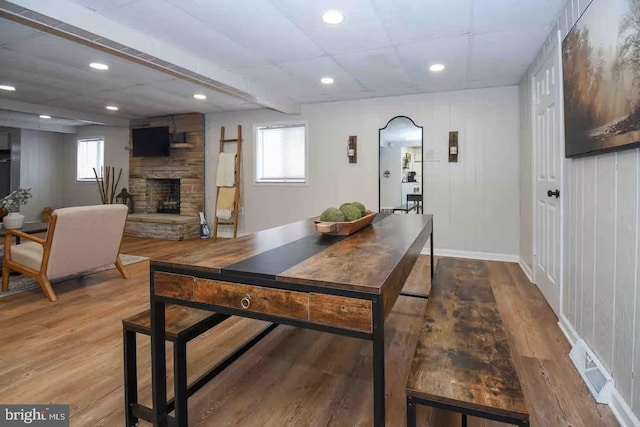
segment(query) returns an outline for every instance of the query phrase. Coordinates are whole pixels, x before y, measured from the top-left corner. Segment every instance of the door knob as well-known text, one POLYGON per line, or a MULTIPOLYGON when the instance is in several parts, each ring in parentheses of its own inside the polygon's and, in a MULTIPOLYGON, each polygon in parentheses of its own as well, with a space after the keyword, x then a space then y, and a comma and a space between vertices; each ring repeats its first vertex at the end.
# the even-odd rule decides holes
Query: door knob
POLYGON ((548 190, 547 192, 547 196, 549 197, 556 196, 554 197, 559 198, 560 193, 558 189, 557 189, 554 191, 548 190))

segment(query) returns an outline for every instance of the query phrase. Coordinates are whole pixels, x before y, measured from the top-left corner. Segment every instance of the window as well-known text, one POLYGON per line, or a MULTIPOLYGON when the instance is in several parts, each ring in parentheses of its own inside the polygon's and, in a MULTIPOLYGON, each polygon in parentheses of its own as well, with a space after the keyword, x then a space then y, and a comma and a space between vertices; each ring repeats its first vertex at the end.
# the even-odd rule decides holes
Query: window
POLYGON ((292 124, 280 126, 255 126, 256 147, 255 168, 255 183, 307 183, 306 166, 306 124, 292 124))
POLYGON ((104 165, 104 142, 103 138, 92 138, 88 139, 79 139, 77 142, 77 170, 76 181, 95 181, 94 167, 100 178, 102 175, 102 168, 104 165))

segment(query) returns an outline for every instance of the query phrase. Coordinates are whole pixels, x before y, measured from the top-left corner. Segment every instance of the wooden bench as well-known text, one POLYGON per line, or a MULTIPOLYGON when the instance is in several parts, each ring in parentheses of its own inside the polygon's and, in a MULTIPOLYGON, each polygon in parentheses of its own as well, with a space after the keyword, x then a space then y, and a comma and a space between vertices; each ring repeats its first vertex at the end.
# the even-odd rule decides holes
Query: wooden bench
MULTIPOLYGON (((208 381, 209 377, 204 381, 198 380, 191 387, 187 386, 186 343, 220 323, 230 316, 184 306, 168 305, 165 314, 167 340, 173 342, 174 358, 174 399, 167 404, 178 412, 183 410, 186 416, 187 406, 187 398, 208 381)), ((140 418, 153 423, 152 410, 137 403, 137 367, 136 332, 150 336, 151 332, 150 310, 146 310, 123 320, 124 384, 126 426, 135 426, 140 418)), ((211 370, 205 376, 209 375, 211 370)))
POLYGON ((462 413, 462 425, 466 426, 467 415, 523 426, 529 426, 529 416, 518 376, 511 359, 510 350, 488 277, 488 270, 482 261, 447 259, 439 260, 422 326, 406 386, 407 406, 407 426, 416 427, 416 405, 424 405, 462 413))
MULTIPOLYGON (((230 316, 190 307, 168 304, 165 311, 165 328, 167 340, 173 342, 174 376, 174 399, 169 400, 167 406, 169 411, 175 410, 176 418, 187 420, 187 399, 275 328, 278 324, 273 324, 253 338, 247 341, 239 348, 215 366, 211 368, 190 385, 187 384, 187 364, 186 347, 188 342, 230 317, 230 316)), ((140 418, 153 423, 152 409, 137 403, 137 367, 136 332, 150 336, 151 332, 150 310, 145 310, 122 321, 123 325, 124 376, 125 414, 127 426, 135 426, 140 418)))

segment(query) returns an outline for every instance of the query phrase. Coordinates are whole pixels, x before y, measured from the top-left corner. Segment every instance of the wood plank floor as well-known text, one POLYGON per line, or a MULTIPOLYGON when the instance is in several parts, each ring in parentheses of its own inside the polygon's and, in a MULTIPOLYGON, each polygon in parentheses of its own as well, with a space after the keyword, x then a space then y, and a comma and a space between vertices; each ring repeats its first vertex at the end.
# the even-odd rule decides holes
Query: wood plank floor
MULTIPOLYGON (((121 320, 148 307, 148 261, 127 266, 132 278, 124 281, 114 269, 54 285, 59 298, 57 303, 49 303, 39 289, 0 299, 0 403, 62 403, 71 404, 71 426, 115 426, 124 425, 121 320)), ((372 355, 370 342, 285 326, 281 326, 189 400, 189 425, 194 426, 372 426, 372 355)), ((569 347, 557 324, 557 319, 535 286, 531 286, 517 264, 485 262, 524 391, 533 426, 617 426, 609 407, 596 404, 567 357, 569 347)), ((405 426, 405 403, 404 387, 426 301, 400 296, 385 326, 386 352, 387 426, 405 426)), ((188 351, 190 377, 194 378, 239 343, 261 331, 267 324, 260 321, 232 318, 190 343, 188 351)), ((125 237, 123 253, 153 257, 206 249, 215 242, 205 241, 170 242, 125 237)), ((150 405, 149 338, 138 336, 140 402, 150 405)), ((424 408, 417 412, 421 426, 460 426, 460 416, 424 408)), ((421 256, 404 290, 419 292, 428 290, 429 258, 421 256)), ((470 418, 469 426, 498 426, 503 424, 470 418)))

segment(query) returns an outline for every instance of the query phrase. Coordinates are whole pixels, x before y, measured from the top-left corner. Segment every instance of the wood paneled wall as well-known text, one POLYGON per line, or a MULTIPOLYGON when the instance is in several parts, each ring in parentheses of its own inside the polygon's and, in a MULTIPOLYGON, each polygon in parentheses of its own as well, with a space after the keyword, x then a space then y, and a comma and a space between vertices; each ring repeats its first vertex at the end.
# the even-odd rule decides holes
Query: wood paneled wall
POLYGON ((39 220, 43 208, 48 207, 56 208, 61 206, 62 200, 62 170, 60 166, 63 161, 64 144, 65 138, 63 134, 52 132, 24 129, 20 133, 20 188, 31 188, 32 197, 20 210, 27 220, 39 220))
MULTIPOLYGON (((638 248, 640 244, 639 222, 640 202, 640 150, 635 149, 581 158, 564 160, 563 185, 563 232, 564 246, 561 324, 574 329, 580 337, 585 340, 614 378, 616 390, 636 417, 640 418, 640 376, 636 375, 640 368, 640 265, 638 248)), ((527 96, 528 80, 553 48, 559 31, 561 38, 565 36, 592 0, 569 0, 561 11, 558 21, 521 84, 521 96, 527 96)), ((522 157, 521 161, 533 162, 533 158, 522 157)), ((522 133, 525 137, 532 129, 524 129, 522 133)), ((521 126, 531 126, 523 122, 521 126)))
POLYGON ((638 259, 638 213, 640 209, 639 185, 640 151, 635 149, 581 159, 567 161, 565 169, 565 237, 565 268, 562 313, 578 333, 589 345, 612 374, 618 392, 632 408, 636 415, 640 416, 640 379, 632 377, 640 368, 640 284, 640 263, 638 259))

